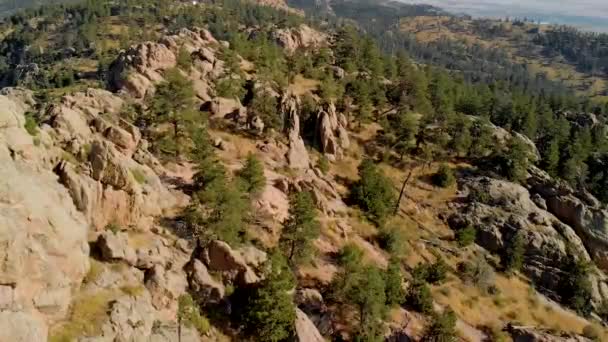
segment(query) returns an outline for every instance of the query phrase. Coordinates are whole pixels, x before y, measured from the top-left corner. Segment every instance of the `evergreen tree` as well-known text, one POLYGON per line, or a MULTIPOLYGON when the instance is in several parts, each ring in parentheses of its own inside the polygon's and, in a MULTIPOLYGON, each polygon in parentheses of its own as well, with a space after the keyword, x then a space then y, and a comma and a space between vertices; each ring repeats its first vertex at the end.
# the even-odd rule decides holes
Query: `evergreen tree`
POLYGON ((166 72, 165 77, 165 81, 158 85, 151 105, 151 110, 161 122, 167 122, 171 124, 173 128, 173 138, 175 145, 175 154, 178 158, 184 145, 185 133, 188 127, 192 122, 195 115, 194 108, 194 92, 191 81, 184 77, 178 69, 171 69, 166 72))
POLYGON ((295 279, 286 261, 280 253, 274 253, 269 260, 269 270, 264 280, 255 288, 253 292, 247 300, 246 310, 244 320, 248 331, 254 336, 261 341, 265 341, 276 342, 285 340, 294 333, 295 325, 295 307, 293 295, 293 290, 295 286, 295 279))
POLYGON ((367 212, 372 220, 378 224, 382 225, 390 213, 395 202, 396 198, 392 183, 376 165, 369 159, 364 159, 359 166, 358 171, 360 179, 352 188, 351 196, 357 202, 361 208, 367 212))
POLYGON ((393 305, 398 305, 402 304, 405 300, 405 292, 403 288, 402 282, 403 276, 398 260, 394 258, 391 258, 386 273, 385 272, 386 296, 387 304, 392 306, 393 305))
POLYGON ((239 174, 239 178, 241 179, 244 191, 254 196, 258 194, 262 191, 266 184, 266 179, 264 173, 264 168, 261 162, 253 153, 249 153, 244 167, 240 170, 239 174))
POLYGON ((289 218, 285 221, 280 241, 281 248, 289 261, 298 263, 307 259, 311 255, 313 247, 312 242, 318 237, 320 229, 316 216, 314 203, 310 192, 298 192, 290 198, 289 218))

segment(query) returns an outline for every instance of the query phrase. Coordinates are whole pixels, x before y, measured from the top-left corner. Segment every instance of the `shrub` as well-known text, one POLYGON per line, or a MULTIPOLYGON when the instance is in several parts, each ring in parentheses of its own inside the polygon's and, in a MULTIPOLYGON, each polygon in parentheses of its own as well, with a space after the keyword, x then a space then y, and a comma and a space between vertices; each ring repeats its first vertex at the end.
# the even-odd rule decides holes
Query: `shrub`
POLYGON ((329 161, 325 155, 323 155, 318 159, 317 164, 317 166, 320 171, 324 174, 326 174, 329 170, 330 168, 329 161))
POLYGON ((402 285, 402 279, 403 277, 399 263, 396 259, 392 258, 389 263, 387 270, 385 274, 385 281, 386 301, 388 305, 398 305, 402 304, 405 299, 405 292, 402 285))
POLYGON ((490 204, 492 198, 487 190, 482 188, 471 188, 470 191, 468 198, 469 202, 475 202, 485 204, 490 204))
POLYGON ((401 227, 391 225, 389 228, 388 224, 386 228, 385 226, 380 232, 378 236, 378 240, 380 247, 389 253, 393 256, 403 256, 405 253, 404 243, 406 239, 405 234, 400 228, 401 227))
POLYGON ((30 113, 26 113, 25 118, 25 122, 24 127, 27 132, 32 136, 36 136, 38 133, 38 124, 34 116, 34 114, 30 113))
POLYGON ((439 258, 435 263, 431 264, 421 264, 416 267, 413 272, 414 282, 427 282, 433 284, 437 284, 443 282, 446 278, 449 267, 443 259, 439 258))
POLYGON ((406 302, 415 310, 424 314, 429 314, 433 312, 433 300, 432 296, 431 291, 427 283, 423 282, 415 282, 410 288, 406 298, 406 302))
POLYGON ((146 182, 146 177, 144 173, 139 169, 131 169, 131 174, 132 174, 134 179, 140 184, 145 184, 146 182))
POLYGON ((370 159, 364 159, 358 167, 359 180, 354 186, 351 193, 353 199, 368 215, 376 224, 383 225, 393 209, 396 202, 396 198, 392 182, 384 174, 370 159))
POLYGON ((505 271, 510 274, 514 273, 522 269, 525 253, 525 241, 523 235, 517 232, 509 242, 507 247, 505 251, 504 262, 505 271))
POLYGON ((452 169, 446 164, 442 164, 439 168, 436 174, 433 175, 433 183, 437 186, 441 187, 446 188, 454 184, 456 180, 452 169))
POLYGON ((210 324, 208 320, 203 316, 200 313, 198 305, 194 302, 193 298, 188 294, 183 294, 178 299, 178 324, 183 324, 189 327, 193 327, 201 334, 205 334, 210 328, 210 324))
POLYGON ((340 265, 344 267, 348 267, 354 265, 360 264, 363 258, 363 251, 357 246, 351 243, 344 246, 340 252, 338 259, 340 265))
POLYGON ((455 313, 451 309, 447 308, 443 313, 439 313, 434 315, 432 324, 427 330, 423 339, 423 341, 434 342, 441 342, 456 341, 457 338, 456 327, 457 318, 455 313))
POLYGON ((473 262, 464 262, 460 264, 458 268, 462 279, 476 286, 481 290, 487 293, 489 293, 494 285, 495 275, 494 269, 482 258, 478 258, 473 262))
POLYGON ((476 231, 474 227, 472 226, 468 226, 462 229, 461 229, 456 232, 456 238, 458 242, 458 243, 461 247, 465 247, 475 242, 476 236, 476 231))

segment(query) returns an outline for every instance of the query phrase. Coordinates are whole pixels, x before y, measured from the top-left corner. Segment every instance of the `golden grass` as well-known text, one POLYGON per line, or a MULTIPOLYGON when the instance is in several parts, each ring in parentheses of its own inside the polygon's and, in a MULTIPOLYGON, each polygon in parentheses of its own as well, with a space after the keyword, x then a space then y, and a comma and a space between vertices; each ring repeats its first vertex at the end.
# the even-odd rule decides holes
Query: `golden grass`
MULTIPOLYGON (((492 296, 481 293, 476 287, 465 285, 458 280, 452 281, 444 285, 433 288, 433 294, 436 301, 443 306, 450 306, 458 315, 461 319, 474 326, 481 327, 490 327, 501 326, 509 322, 516 322, 520 324, 536 326, 555 330, 582 334, 583 328, 591 323, 556 305, 548 303, 522 280, 516 277, 508 278, 497 274, 496 281, 496 286, 500 290, 500 294, 492 296)), ((604 338, 608 338, 608 332, 604 331, 604 338)))
POLYGON ((68 321, 60 324, 52 328, 49 333, 49 342, 69 342, 74 341, 78 338, 88 336, 95 336, 101 334, 101 329, 104 322, 107 317, 106 313, 109 307, 111 301, 118 297, 118 293, 114 291, 105 290, 92 294, 83 294, 75 298, 72 304, 68 321))
POLYGON ((301 75, 296 75, 291 83, 288 88, 288 91, 293 93, 299 96, 302 96, 306 94, 310 94, 317 89, 320 82, 317 80, 312 79, 308 79, 301 75))

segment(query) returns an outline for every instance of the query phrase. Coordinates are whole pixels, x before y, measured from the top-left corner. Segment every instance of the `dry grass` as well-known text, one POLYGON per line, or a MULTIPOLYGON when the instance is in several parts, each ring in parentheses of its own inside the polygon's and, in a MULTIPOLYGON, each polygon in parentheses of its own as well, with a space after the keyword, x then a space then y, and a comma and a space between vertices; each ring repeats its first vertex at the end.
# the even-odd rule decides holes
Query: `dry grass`
POLYGON ((61 323, 50 330, 49 337, 49 342, 71 342, 81 337, 90 336, 96 336, 100 334, 102 326, 107 316, 106 312, 109 307, 111 301, 117 298, 119 294, 115 291, 104 290, 93 294, 83 294, 73 300, 69 318, 67 322, 61 323))
POLYGON ((316 90, 319 84, 319 80, 309 79, 306 78, 301 75, 296 75, 291 83, 288 88, 288 91, 294 93, 295 95, 302 96, 306 94, 310 94, 316 90))

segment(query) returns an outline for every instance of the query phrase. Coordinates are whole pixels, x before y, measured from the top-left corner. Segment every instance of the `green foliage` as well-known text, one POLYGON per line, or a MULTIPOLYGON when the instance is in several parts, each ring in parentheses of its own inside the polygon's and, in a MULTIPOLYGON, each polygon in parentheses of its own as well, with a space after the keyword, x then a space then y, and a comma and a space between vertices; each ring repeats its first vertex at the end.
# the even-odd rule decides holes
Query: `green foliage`
POLYGON ((406 237, 401 227, 390 224, 387 224, 381 228, 378 238, 380 247, 395 257, 402 257, 406 252, 404 248, 406 237))
POLYGON ((363 259, 363 251, 357 246, 351 243, 344 246, 340 252, 338 259, 340 265, 348 269, 353 268, 360 264, 363 259))
POLYGON ((474 285, 484 292, 489 293, 494 284, 495 278, 495 273, 493 268, 487 262, 484 258, 480 257, 471 262, 462 262, 458 267, 460 277, 464 280, 474 285))
POLYGON ((442 313, 437 313, 434 315, 432 323, 426 332, 423 341, 428 342, 454 342, 458 340, 458 336, 456 329, 457 316, 452 310, 448 308, 442 313))
POLYGON ((172 127, 172 139, 176 145, 175 153, 178 158, 184 146, 184 140, 187 129, 191 126, 194 119, 194 92, 192 84, 178 69, 174 68, 165 72, 165 81, 159 84, 151 101, 151 111, 155 120, 161 123, 170 123, 172 127))
POLYGON ((522 139, 515 137, 510 140, 507 148, 503 156, 500 156, 500 165, 504 175, 511 181, 516 182, 520 182, 524 181, 527 173, 528 164, 529 148, 522 139))
POLYGON ((283 127, 283 123, 280 116, 278 112, 278 106, 277 99, 273 96, 267 91, 260 88, 254 92, 254 96, 249 108, 253 114, 261 118, 267 127, 272 129, 281 130, 283 127))
POLYGON ((346 270, 338 277, 337 286, 334 285, 342 299, 357 306, 359 317, 359 335, 372 340, 376 338, 382 334, 382 326, 379 320, 385 315, 387 298, 386 297, 384 277, 380 269, 374 266, 362 265, 356 265, 355 268, 346 270))
POLYGON ((244 87, 245 83, 242 78, 230 75, 219 80, 216 85, 216 91, 218 96, 226 98, 230 98, 237 99, 240 101, 242 101, 246 93, 246 91, 244 87))
POLYGON ((317 167, 323 174, 327 174, 328 170, 329 172, 330 166, 329 161, 325 155, 321 155, 318 160, 317 163, 317 167))
POLYGON ((39 128, 38 127, 38 123, 35 117, 35 114, 31 113, 26 113, 25 118, 25 122, 24 127, 27 132, 32 136, 37 136, 39 128))
POLYGON ((414 269, 413 274, 415 282, 428 282, 432 284, 437 284, 442 283, 446 279, 449 267, 441 257, 435 263, 431 264, 420 264, 414 269))
POLYGON ((138 169, 131 169, 131 173, 134 179, 140 184, 145 184, 147 180, 146 181, 146 176, 144 172, 142 170, 138 169))
POLYGON ((185 71, 189 71, 191 69, 192 65, 192 59, 191 55, 186 48, 182 46, 179 50, 178 52, 177 59, 177 66, 183 70, 185 71))
POLYGON ((451 186, 455 183, 456 179, 454 175, 453 170, 446 164, 441 164, 437 172, 433 176, 433 183, 440 187, 446 188, 451 186))
POLYGON ((201 335, 207 333, 210 328, 210 324, 208 320, 203 316, 201 314, 198 306, 190 295, 191 294, 182 294, 178 299, 178 310, 177 314, 178 324, 184 324, 185 326, 195 328, 201 335))
POLYGON ((467 226, 467 227, 460 229, 456 232, 456 239, 458 243, 461 247, 465 247, 475 242, 476 238, 476 229, 472 226, 467 226))
POLYGON ((561 277, 559 285, 558 293, 561 297, 563 303, 581 315, 585 316, 589 316, 593 309, 591 303, 593 295, 592 294, 592 285, 588 275, 591 271, 591 264, 585 262, 580 260, 576 260, 571 256, 567 263, 563 268, 567 272, 561 277))
POLYGON ((353 199, 362 209, 366 211, 369 217, 378 225, 382 225, 389 216, 393 208, 396 198, 391 180, 385 176, 383 172, 369 159, 364 159, 359 166, 358 171, 360 179, 352 188, 351 195, 353 199))
POLYGON ((520 271, 523 265, 525 256, 525 240, 522 234, 518 233, 519 234, 515 234, 509 242, 507 247, 505 253, 503 260, 503 265, 507 273, 514 273, 520 271))
POLYGON ((427 283, 422 281, 423 282, 414 282, 410 287, 406 299, 406 303, 412 307, 415 310, 424 314, 431 314, 433 311, 433 299, 430 288, 427 283))
POLYGON ((304 191, 294 194, 290 199, 289 217, 284 223, 280 243, 281 248, 290 262, 300 263, 310 258, 314 251, 314 247, 311 243, 319 236, 320 226, 317 217, 313 200, 309 192, 304 191))
POLYGON ((392 306, 397 305, 401 305, 405 300, 405 292, 402 285, 403 281, 403 276, 400 265, 398 260, 392 257, 387 268, 385 275, 385 281, 386 301, 388 305, 392 306))
POLYGON ((262 191, 266 184, 266 179, 264 173, 264 168, 262 163, 253 153, 249 153, 245 164, 243 168, 239 173, 239 177, 242 181, 244 187, 244 191, 254 196, 258 194, 262 191))
POLYGON ((278 253, 274 253, 271 257, 269 263, 270 269, 265 278, 258 287, 256 287, 247 300, 246 309, 244 316, 244 320, 247 330, 254 336, 261 341, 283 341, 294 333, 295 325, 295 306, 292 292, 295 285, 295 279, 284 257, 278 253))

